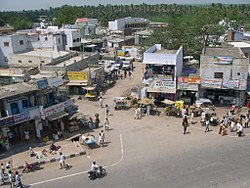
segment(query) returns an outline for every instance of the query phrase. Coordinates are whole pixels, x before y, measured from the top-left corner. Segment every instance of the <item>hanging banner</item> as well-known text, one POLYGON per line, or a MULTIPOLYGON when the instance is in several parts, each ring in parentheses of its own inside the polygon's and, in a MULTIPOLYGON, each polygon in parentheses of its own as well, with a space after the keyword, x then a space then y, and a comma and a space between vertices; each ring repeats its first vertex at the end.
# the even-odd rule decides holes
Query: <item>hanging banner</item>
POLYGON ((233 58, 231 57, 221 57, 215 56, 210 58, 212 59, 214 64, 229 65, 231 65, 233 61, 233 58))
POLYGON ((84 81, 88 81, 88 73, 86 72, 68 72, 67 75, 69 80, 75 80, 84 81))
POLYGON ((178 83, 178 89, 181 90, 187 90, 194 91, 198 91, 199 84, 195 83, 178 83))
POLYGON ((223 80, 222 87, 226 89, 237 89, 239 86, 239 80, 231 80, 225 81, 227 80, 223 80))
POLYGON ((222 86, 222 80, 220 79, 202 79, 201 83, 202 87, 207 88, 221 88, 222 86))

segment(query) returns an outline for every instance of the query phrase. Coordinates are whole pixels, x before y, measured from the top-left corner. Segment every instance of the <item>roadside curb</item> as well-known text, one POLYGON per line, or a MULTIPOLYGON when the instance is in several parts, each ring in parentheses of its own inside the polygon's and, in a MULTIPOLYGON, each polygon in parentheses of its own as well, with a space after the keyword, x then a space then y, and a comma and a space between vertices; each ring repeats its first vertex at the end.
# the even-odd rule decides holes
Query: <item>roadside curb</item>
MULTIPOLYGON (((57 162, 59 161, 59 157, 57 158, 53 158, 45 160, 37 161, 38 162, 33 162, 30 164, 35 164, 39 163, 41 165, 52 163, 57 162)), ((82 151, 82 152, 70 154, 65 156, 66 159, 69 159, 81 156, 86 155, 86 151, 82 151)), ((13 166, 13 170, 19 170, 24 168, 24 166, 22 165, 14 167, 13 166)))

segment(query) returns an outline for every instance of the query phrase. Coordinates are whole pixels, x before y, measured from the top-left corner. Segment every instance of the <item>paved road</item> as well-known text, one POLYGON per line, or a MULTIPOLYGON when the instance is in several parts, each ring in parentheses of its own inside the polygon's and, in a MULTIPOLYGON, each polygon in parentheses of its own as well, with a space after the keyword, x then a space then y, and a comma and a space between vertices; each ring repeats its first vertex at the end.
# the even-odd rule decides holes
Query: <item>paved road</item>
MULTIPOLYGON (((214 131, 207 133, 197 125, 189 127, 190 134, 186 135, 182 135, 181 119, 172 117, 158 116, 148 116, 144 117, 140 120, 133 120, 134 114, 133 109, 126 111, 115 111, 111 109, 110 123, 112 128, 111 132, 106 132, 106 147, 93 149, 89 150, 89 156, 83 156, 66 161, 73 167, 67 170, 59 170, 58 163, 50 164, 40 171, 23 175, 22 180, 29 187, 35 187, 39 188, 46 187, 79 188, 77 187, 106 188, 114 187, 117 188, 132 188, 136 187, 149 188, 155 187, 164 188, 204 188, 219 187, 223 188, 250 187, 250 182, 249 178, 250 170, 249 146, 250 136, 239 138, 226 136, 222 137, 215 131, 219 128, 214 128, 214 131), (100 164, 107 167, 108 175, 104 178, 93 181, 88 180, 86 173, 94 159, 100 164)), ((104 97, 104 102, 112 106, 112 97, 121 95, 125 89, 140 83, 141 73, 141 66, 137 65, 136 74, 133 74, 132 79, 120 80, 115 88, 107 92, 104 97)), ((98 102, 82 101, 78 101, 80 110, 89 114, 99 113, 102 121, 104 118, 104 110, 98 106, 98 102)), ((100 132, 101 128, 92 133, 96 135, 100 132)))

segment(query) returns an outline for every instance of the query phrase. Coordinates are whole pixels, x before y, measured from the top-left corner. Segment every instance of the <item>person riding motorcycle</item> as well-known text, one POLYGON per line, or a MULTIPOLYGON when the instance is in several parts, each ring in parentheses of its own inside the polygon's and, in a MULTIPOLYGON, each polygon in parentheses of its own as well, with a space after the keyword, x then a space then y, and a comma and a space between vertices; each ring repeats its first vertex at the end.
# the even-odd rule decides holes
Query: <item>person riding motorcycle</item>
POLYGON ((98 166, 95 161, 94 161, 91 166, 91 169, 90 170, 95 173, 96 177, 98 176, 100 172, 99 173, 98 166))

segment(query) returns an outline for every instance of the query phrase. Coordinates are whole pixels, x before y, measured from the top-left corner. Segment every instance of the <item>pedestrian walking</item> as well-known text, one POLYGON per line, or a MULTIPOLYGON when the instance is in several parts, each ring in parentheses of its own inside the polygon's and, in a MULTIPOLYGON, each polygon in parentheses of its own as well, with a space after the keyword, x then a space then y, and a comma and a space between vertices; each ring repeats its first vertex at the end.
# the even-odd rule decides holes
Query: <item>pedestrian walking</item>
POLYGON ((101 135, 103 139, 104 142, 105 140, 105 134, 103 130, 101 130, 101 135))
POLYGON ((236 127, 237 125, 237 131, 238 137, 241 137, 242 136, 243 128, 242 123, 241 125, 240 120, 238 120, 236 127))
POLYGON ((102 147, 104 146, 104 139, 101 133, 99 133, 99 137, 98 142, 99 140, 99 146, 102 147))
POLYGON ((103 98, 101 96, 99 99, 100 107, 103 108, 103 98))
POLYGON ((19 187, 22 188, 23 187, 22 184, 20 176, 17 170, 15 173, 15 182, 14 183, 15 187, 19 187))
POLYGON ((187 132, 188 122, 187 116, 184 116, 182 124, 183 128, 183 134, 184 136, 187 132))
POLYGON ((249 124, 248 126, 249 122, 249 116, 246 116, 245 119, 245 128, 249 128, 249 124))
POLYGON ((60 154, 59 161, 60 169, 61 169, 65 167, 65 157, 61 151, 60 154))
POLYGON ((6 169, 8 179, 12 188, 13 184, 13 183, 12 176, 13 178, 12 174, 12 170, 10 166, 7 166, 6 169))
POLYGON ((194 124, 194 111, 191 112, 191 118, 190 116, 191 122, 191 124, 194 124))
POLYGON ((205 133, 210 131, 209 126, 210 126, 210 122, 208 118, 205 123, 205 133))
POLYGON ((235 128, 235 124, 236 124, 234 120, 232 118, 230 128, 230 132, 233 132, 235 128))
POLYGON ((141 119, 142 117, 142 109, 139 105, 138 110, 138 119, 141 119))
POLYGON ((104 129, 108 131, 109 131, 110 127, 109 119, 107 118, 106 117, 104 124, 104 129))
POLYGON ((3 163, 1 163, 1 170, 4 176, 5 176, 5 168, 3 163))
POLYGON ((149 105, 147 105, 146 110, 146 114, 149 116, 151 112, 151 106, 149 105))
POLYGON ((138 108, 135 109, 134 119, 139 119, 138 114, 138 108))
POLYGON ((2 170, 0 172, 0 185, 3 185, 4 183, 5 176, 2 170))
POLYGON ((124 79, 126 79, 127 75, 127 70, 125 70, 124 73, 124 79))
POLYGON ((110 116, 109 115, 109 107, 106 103, 105 107, 106 117, 110 116))
POLYGON ((94 124, 93 119, 91 116, 89 119, 88 126, 89 124, 89 129, 93 129, 93 122, 94 124))

